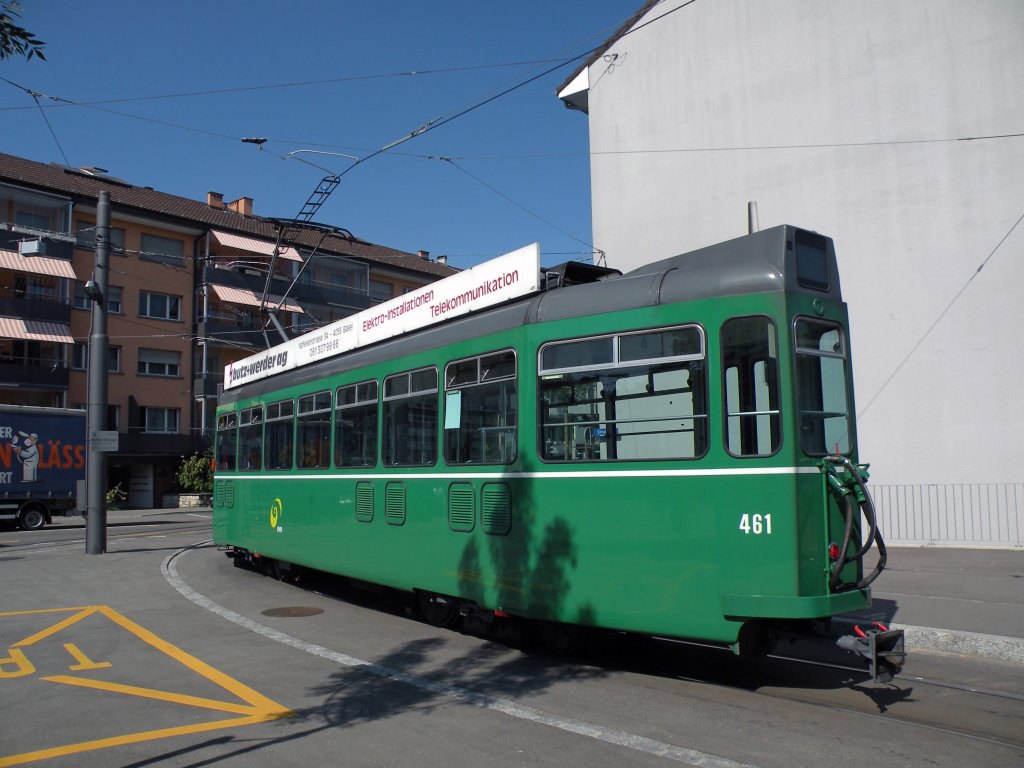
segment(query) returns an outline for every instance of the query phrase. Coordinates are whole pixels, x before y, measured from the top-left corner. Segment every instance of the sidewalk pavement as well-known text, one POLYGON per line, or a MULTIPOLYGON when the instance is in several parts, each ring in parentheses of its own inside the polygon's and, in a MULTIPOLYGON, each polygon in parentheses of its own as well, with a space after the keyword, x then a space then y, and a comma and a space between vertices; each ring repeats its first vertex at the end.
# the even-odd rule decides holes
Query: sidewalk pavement
MULTIPOLYGON (((849 621, 878 621, 904 630, 907 650, 929 650, 1024 663, 1024 550, 949 548, 927 547, 889 547, 887 566, 872 586, 873 603, 870 609, 849 615, 849 621)), ((872 549, 865 562, 865 572, 870 572, 877 560, 872 549)))

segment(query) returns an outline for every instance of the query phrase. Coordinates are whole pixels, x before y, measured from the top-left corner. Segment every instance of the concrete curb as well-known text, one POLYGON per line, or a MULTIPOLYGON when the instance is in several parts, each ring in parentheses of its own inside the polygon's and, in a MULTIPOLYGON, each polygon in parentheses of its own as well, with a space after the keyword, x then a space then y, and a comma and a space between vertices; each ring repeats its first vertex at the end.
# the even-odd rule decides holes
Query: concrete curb
POLYGON ((907 652, 918 650, 933 651, 1021 664, 1024 664, 1024 639, 1019 638, 937 628, 892 624, 892 628, 903 629, 907 652))

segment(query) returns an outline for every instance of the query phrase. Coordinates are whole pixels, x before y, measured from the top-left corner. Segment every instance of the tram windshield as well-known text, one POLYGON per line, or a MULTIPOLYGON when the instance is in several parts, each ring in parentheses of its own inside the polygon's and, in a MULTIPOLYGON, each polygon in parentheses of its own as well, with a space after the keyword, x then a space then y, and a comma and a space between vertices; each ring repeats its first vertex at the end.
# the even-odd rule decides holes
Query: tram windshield
POLYGON ((800 441, 802 450, 809 455, 845 454, 850 451, 851 441, 850 416, 846 344, 843 329, 837 324, 806 318, 798 318, 795 323, 797 392, 799 412, 800 441))

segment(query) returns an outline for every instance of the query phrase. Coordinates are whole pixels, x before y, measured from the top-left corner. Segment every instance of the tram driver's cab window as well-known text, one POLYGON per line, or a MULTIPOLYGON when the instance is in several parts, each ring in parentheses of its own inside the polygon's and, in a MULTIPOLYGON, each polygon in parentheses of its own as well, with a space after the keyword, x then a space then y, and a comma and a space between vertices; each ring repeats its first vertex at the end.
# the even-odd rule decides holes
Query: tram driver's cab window
POLYGON ((721 332, 726 446, 731 455, 743 457, 767 456, 775 453, 781 445, 781 425, 777 336, 774 324, 767 316, 736 317, 723 324, 721 332))
POLYGON ((851 448, 850 416, 846 346, 843 330, 838 324, 807 318, 798 318, 794 325, 796 357, 796 383, 799 413, 800 445, 806 455, 847 454, 851 448))
POLYGON ((699 326, 684 326, 546 344, 541 348, 539 364, 540 425, 541 458, 550 461, 581 462, 657 459, 693 459, 704 455, 708 445, 707 388, 704 332, 699 326))

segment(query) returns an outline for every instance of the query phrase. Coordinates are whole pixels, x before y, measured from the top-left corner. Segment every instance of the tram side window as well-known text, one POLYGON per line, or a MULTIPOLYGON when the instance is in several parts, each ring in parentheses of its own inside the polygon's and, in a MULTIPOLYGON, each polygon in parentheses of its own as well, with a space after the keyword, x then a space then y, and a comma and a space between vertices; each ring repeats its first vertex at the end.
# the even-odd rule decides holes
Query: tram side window
POLYGON ((239 431, 240 455, 240 468, 246 470, 260 470, 262 463, 263 428, 263 406, 257 406, 241 411, 241 425, 239 431))
POLYGON ((238 413, 227 413, 218 417, 216 438, 217 442, 215 455, 217 469, 223 471, 233 471, 236 467, 236 455, 238 439, 237 428, 238 413))
POLYGON ((512 350, 500 352, 450 363, 445 368, 445 396, 444 453, 445 461, 450 464, 510 464, 516 459, 517 427, 516 358, 512 350))
POLYGON ((322 468, 330 466, 330 449, 332 400, 330 391, 323 391, 299 397, 297 407, 297 442, 298 450, 296 461, 299 468, 322 468))
POLYGON ((375 380, 339 388, 337 392, 335 416, 335 466, 340 467, 372 467, 376 465, 378 433, 377 429, 378 409, 378 386, 375 380))
POLYGON ((848 377, 843 329, 836 324, 799 317, 794 324, 796 355, 796 383, 799 413, 800 442, 802 450, 809 455, 844 454, 851 450, 850 410, 848 396, 848 377))
POLYGON ((707 387, 704 333, 698 325, 671 328, 544 345, 540 357, 540 434, 542 458, 551 461, 602 461, 652 459, 693 459, 705 455, 708 445, 707 387))
POLYGON ((773 321, 763 316, 732 318, 722 325, 722 359, 724 386, 726 447, 732 455, 743 457, 767 456, 776 452, 781 444, 781 422, 778 371, 778 350, 776 330, 773 321))
POLYGON ((264 456, 266 469, 292 469, 293 462, 294 403, 290 400, 285 400, 267 405, 266 414, 266 423, 264 433, 264 456))
POLYGON ((437 458, 438 409, 438 386, 437 369, 432 367, 398 374, 385 378, 383 396, 383 434, 382 457, 385 464, 399 466, 433 465, 437 458))

